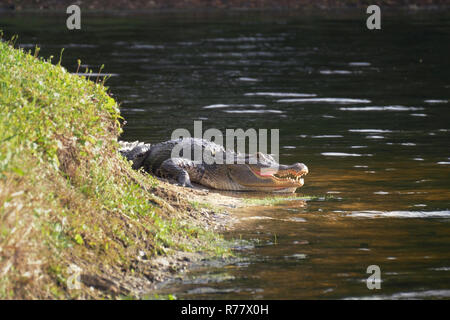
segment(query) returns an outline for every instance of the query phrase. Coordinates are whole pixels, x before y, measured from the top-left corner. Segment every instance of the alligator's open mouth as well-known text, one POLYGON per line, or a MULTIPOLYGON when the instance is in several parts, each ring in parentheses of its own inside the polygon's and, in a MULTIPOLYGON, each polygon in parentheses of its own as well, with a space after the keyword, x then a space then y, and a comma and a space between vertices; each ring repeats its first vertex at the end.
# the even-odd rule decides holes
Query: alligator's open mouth
POLYGON ((304 176, 308 174, 308 170, 306 166, 305 166, 300 170, 291 169, 279 170, 269 168, 265 168, 258 170, 251 168, 254 173, 259 176, 263 178, 270 178, 278 182, 291 182, 292 184, 302 186, 304 183, 303 175, 304 176))
POLYGON ((307 174, 308 173, 304 172, 288 171, 289 172, 284 172, 280 173, 272 174, 272 177, 278 180, 287 181, 291 181, 289 182, 304 184, 304 179, 301 177, 307 174))

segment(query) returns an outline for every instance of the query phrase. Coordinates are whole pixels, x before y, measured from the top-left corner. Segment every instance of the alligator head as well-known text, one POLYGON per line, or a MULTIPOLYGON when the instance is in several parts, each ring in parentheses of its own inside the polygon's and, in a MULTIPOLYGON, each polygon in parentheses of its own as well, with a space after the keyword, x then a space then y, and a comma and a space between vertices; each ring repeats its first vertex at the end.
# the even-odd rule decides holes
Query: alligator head
MULTIPOLYGON (((254 155, 245 155, 245 163, 226 164, 222 165, 226 170, 227 182, 225 185, 213 186, 219 189, 270 192, 295 192, 296 189, 303 186, 304 182, 303 176, 309 173, 307 166, 301 163, 295 163, 291 165, 283 165, 278 163, 272 156, 259 152, 254 155)), ((217 183, 217 175, 215 177, 217 183)))
POLYGON ((150 149, 151 145, 150 144, 146 144, 142 142, 137 141, 133 142, 127 142, 119 141, 119 147, 120 145, 119 151, 126 159, 132 161, 132 169, 139 169, 142 165, 145 158, 146 154, 150 149))

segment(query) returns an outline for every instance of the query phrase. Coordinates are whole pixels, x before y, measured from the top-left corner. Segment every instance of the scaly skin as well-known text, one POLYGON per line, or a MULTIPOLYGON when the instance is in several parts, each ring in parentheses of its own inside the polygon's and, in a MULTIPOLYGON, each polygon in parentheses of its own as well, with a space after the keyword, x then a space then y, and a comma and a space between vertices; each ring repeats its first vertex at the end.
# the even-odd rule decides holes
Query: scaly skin
POLYGON ((121 153, 129 160, 133 161, 133 168, 138 169, 142 167, 145 171, 164 177, 170 177, 176 179, 180 185, 191 187, 193 182, 215 189, 235 191, 289 192, 293 192, 304 184, 302 176, 308 174, 308 169, 303 163, 296 163, 292 165, 279 165, 272 156, 259 152, 253 155, 243 154, 238 154, 212 142, 196 138, 182 138, 152 145, 137 142, 133 143, 121 142, 121 153), (199 160, 194 159, 195 150, 199 150, 198 154, 204 156, 199 160), (175 157, 171 157, 175 147, 177 151, 175 157))

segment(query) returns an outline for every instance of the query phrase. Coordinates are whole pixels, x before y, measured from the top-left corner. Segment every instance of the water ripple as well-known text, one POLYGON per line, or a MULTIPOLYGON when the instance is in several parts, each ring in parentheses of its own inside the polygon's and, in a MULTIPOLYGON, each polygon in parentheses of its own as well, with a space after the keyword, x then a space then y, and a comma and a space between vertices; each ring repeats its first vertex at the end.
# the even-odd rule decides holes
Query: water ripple
POLYGON ((450 298, 450 290, 429 290, 427 291, 405 292, 397 293, 390 295, 377 295, 361 297, 351 297, 345 299, 347 300, 389 300, 412 299, 436 298, 450 298))
POLYGON ((284 112, 280 110, 266 109, 264 110, 223 110, 223 112, 230 113, 266 113, 275 113, 280 114, 284 112))
POLYGON ((323 152, 325 153, 321 153, 321 155, 327 156, 331 156, 348 157, 355 157, 368 156, 372 156, 372 154, 364 154, 350 153, 332 152, 323 152))
POLYGON ((318 95, 316 94, 296 93, 290 93, 272 92, 257 92, 253 93, 246 93, 243 95, 248 96, 261 96, 280 97, 314 97, 318 95))
POLYGON ((354 73, 352 71, 344 70, 322 70, 318 72, 321 74, 327 75, 334 74, 350 74, 354 73))
POLYGON ((340 110, 347 111, 409 111, 424 110, 424 108, 420 107, 416 107, 396 106, 368 106, 366 107, 344 107, 340 108, 340 110))
POLYGON ((440 100, 437 99, 433 100, 424 100, 425 103, 434 104, 448 103, 450 101, 446 100, 440 100))
POLYGON ((355 211, 351 212, 350 216, 354 217, 373 218, 381 217, 390 218, 450 218, 450 210, 436 211, 375 211, 369 210, 367 211, 355 211))
POLYGON ((249 107, 262 108, 266 107, 266 105, 260 104, 214 104, 212 105, 204 106, 203 109, 211 109, 220 108, 239 107, 249 107))
POLYGON ((363 99, 338 98, 306 98, 302 99, 281 99, 276 102, 289 103, 326 103, 345 104, 366 103, 371 103, 371 100, 363 99))

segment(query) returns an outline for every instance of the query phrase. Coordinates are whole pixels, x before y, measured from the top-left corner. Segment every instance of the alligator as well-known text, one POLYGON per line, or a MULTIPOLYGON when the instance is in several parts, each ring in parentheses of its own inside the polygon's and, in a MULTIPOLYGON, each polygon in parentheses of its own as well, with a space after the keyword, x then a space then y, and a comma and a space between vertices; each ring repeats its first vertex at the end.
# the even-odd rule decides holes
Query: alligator
POLYGON ((165 178, 174 178, 180 186, 193 187, 192 182, 214 189, 234 191, 288 192, 293 192, 304 184, 303 176, 308 173, 308 167, 302 163, 295 163, 291 165, 281 165, 270 155, 260 152, 253 154, 243 154, 228 150, 213 142, 197 138, 180 138, 151 145, 143 142, 125 142, 119 141, 120 147, 119 151, 127 160, 132 161, 132 167, 137 170, 142 169, 147 172, 165 178), (192 159, 196 151, 201 155, 200 160, 192 159))

